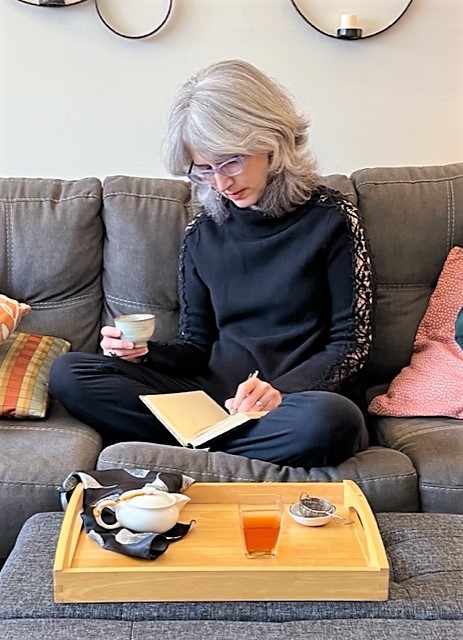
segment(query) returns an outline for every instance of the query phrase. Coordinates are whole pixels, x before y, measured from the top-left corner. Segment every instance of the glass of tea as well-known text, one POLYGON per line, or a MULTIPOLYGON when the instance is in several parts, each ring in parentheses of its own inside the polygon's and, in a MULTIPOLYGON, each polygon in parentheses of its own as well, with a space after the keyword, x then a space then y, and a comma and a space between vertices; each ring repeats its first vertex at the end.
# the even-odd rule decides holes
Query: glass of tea
POLYGON ((284 508, 281 496, 274 494, 243 494, 238 496, 238 504, 240 516, 240 522, 246 557, 251 558, 272 558, 276 556, 280 537, 284 512, 284 508))

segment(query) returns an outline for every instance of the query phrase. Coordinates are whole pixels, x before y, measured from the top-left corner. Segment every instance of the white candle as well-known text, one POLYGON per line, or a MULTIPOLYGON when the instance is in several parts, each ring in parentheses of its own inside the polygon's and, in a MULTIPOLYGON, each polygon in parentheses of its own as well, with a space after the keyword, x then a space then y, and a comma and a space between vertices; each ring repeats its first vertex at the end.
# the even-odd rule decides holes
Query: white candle
POLYGON ((342 14, 341 17, 340 25, 340 29, 356 29, 358 28, 357 23, 357 16, 353 14, 342 14))

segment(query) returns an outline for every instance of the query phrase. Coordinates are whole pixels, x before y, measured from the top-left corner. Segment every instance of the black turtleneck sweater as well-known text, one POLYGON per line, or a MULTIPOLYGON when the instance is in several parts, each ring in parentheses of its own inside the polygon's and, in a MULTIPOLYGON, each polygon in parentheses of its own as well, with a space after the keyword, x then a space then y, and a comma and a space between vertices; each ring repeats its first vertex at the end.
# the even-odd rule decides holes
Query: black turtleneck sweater
POLYGON ((279 218, 270 218, 258 209, 241 209, 229 202, 229 217, 220 225, 203 213, 196 217, 186 230, 180 257, 179 293, 180 307, 179 333, 176 339, 166 343, 151 343, 149 358, 152 365, 173 375, 204 378, 204 389, 220 403, 235 394, 237 385, 258 368, 260 377, 285 394, 313 389, 341 391, 364 364, 370 348, 373 303, 371 263, 363 228, 357 209, 342 195, 325 187, 319 187, 308 202, 279 218))

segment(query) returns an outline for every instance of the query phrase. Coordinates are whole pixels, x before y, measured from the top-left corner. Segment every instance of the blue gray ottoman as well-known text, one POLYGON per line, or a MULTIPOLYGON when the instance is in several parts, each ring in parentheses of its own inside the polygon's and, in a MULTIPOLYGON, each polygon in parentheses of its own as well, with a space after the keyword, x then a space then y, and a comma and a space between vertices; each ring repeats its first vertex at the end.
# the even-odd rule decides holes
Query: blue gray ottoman
MULTIPOLYGON (((26 522, 9 557, 0 573, 0 639, 73 640, 107 637, 117 640, 146 640, 158 637, 168 640, 188 639, 197 640, 222 639, 303 639, 387 640, 391 639, 454 640, 463 636, 463 515, 377 513, 377 518, 391 566, 390 598, 383 602, 202 602, 75 604, 55 604, 53 600, 52 564, 62 516, 59 512, 34 515, 26 522)), ((194 589, 194 585, 184 587, 194 589)))

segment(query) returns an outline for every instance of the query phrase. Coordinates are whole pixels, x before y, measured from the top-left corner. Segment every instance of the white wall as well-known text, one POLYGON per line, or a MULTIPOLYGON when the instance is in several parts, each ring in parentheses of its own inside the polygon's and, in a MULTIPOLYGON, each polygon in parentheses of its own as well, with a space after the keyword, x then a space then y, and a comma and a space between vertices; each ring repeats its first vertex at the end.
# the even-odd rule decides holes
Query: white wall
MULTIPOLYGON (((463 2, 459 0, 415 0, 401 21, 384 34, 357 42, 340 41, 321 35, 304 22, 288 0, 175 0, 172 17, 160 33, 148 40, 130 41, 115 36, 99 22, 92 0, 74 7, 52 9, 31 6, 12 0, 3 0, 0 6, 0 175, 75 178, 91 175, 102 177, 112 174, 168 176, 159 154, 168 105, 177 87, 193 72, 216 60, 237 57, 248 60, 276 78, 291 91, 299 107, 311 120, 311 143, 322 173, 348 173, 360 167, 450 163, 463 160, 463 2)), ((321 26, 335 30, 341 13, 356 13, 369 33, 397 15, 406 0, 299 0, 299 5, 307 11, 311 7, 321 26)), ((148 27, 164 12, 168 0, 112 0, 115 19, 138 32, 143 31, 142 13, 148 27), (121 17, 122 5, 126 14, 128 5, 132 16, 121 17)))

